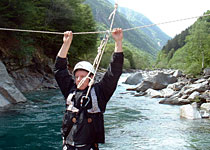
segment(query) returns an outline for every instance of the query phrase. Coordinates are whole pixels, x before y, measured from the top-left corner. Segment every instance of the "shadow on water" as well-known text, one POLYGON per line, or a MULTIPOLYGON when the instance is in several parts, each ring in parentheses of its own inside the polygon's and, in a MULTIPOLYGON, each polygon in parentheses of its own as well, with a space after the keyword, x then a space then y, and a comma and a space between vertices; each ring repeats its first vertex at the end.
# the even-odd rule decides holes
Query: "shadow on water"
MULTIPOLYGON (((181 119, 179 116, 179 106, 162 105, 158 103, 160 99, 152 99, 145 97, 134 97, 135 92, 127 92, 125 91, 128 86, 122 83, 125 76, 122 76, 117 89, 107 106, 105 117, 106 144, 100 145, 101 150, 160 150, 205 150, 210 149, 210 120, 191 120, 181 119)), ((28 99, 27 103, 12 106, 6 110, 0 110, 0 150, 9 150, 13 149, 20 150, 46 150, 54 150, 61 149, 61 140, 60 129, 65 108, 63 98, 59 90, 49 90, 45 91, 41 91, 26 93, 24 94, 28 99)))

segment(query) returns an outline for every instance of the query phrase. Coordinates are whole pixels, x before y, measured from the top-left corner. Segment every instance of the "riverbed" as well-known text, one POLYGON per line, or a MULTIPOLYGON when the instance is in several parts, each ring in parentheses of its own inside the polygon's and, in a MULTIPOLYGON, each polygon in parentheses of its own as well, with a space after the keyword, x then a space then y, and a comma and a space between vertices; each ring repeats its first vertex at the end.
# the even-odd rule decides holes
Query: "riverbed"
MULTIPOLYGON (((180 150, 206 150, 210 149, 210 120, 205 119, 191 120, 180 118, 179 113, 179 106, 163 105, 159 104, 160 99, 153 99, 146 97, 134 97, 135 92, 129 92, 125 89, 131 86, 123 84, 123 82, 128 74, 123 74, 119 82, 117 89, 108 104, 105 115, 106 144, 100 145, 100 150, 180 150)), ((27 93, 25 94, 28 99, 28 103, 20 104, 11 107, 7 110, 0 110, 0 150, 10 150, 14 149, 19 150, 56 150, 61 149, 61 144, 62 142, 60 134, 60 130, 64 111, 65 111, 64 100, 59 90, 47 90, 43 91, 39 91, 27 93)))

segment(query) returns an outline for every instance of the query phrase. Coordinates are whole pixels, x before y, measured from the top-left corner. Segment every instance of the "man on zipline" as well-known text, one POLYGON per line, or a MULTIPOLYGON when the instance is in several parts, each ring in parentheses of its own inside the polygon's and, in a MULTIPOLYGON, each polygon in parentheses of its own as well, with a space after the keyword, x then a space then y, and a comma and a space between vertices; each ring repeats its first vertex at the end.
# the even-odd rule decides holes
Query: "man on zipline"
POLYGON ((93 84, 90 92, 87 99, 85 97, 89 84, 90 80, 93 76, 94 72, 94 67, 89 62, 83 61, 76 64, 73 70, 73 74, 70 74, 67 68, 67 54, 71 44, 73 37, 72 31, 68 31, 64 33, 63 44, 60 50, 57 55, 55 65, 55 77, 61 91, 65 98, 66 102, 66 109, 63 120, 62 129, 63 146, 63 150, 98 150, 98 143, 105 143, 104 126, 104 121, 103 114, 105 111, 107 103, 113 94, 117 86, 118 81, 122 73, 123 63, 123 59, 124 59, 122 46, 123 34, 122 29, 118 28, 113 30, 112 36, 115 41, 115 49, 112 58, 111 62, 106 72, 100 82, 93 84), (90 71, 90 76, 84 81, 82 85, 79 85, 81 80, 87 76, 90 71))

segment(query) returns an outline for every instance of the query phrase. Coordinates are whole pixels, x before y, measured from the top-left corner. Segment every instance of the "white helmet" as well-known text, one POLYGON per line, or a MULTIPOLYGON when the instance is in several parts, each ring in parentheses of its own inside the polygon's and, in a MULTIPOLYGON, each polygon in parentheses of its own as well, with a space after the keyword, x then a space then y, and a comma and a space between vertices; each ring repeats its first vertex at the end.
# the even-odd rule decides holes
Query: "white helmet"
POLYGON ((75 74, 75 71, 79 69, 85 70, 92 73, 93 75, 95 72, 95 70, 92 64, 86 61, 80 61, 82 62, 78 62, 75 66, 73 70, 73 74, 75 74))

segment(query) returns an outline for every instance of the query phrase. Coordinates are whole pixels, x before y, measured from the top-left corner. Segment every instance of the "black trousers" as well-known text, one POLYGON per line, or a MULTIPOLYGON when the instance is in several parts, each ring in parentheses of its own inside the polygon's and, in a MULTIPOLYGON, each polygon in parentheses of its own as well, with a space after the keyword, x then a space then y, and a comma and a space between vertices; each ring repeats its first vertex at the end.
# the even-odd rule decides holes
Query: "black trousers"
POLYGON ((91 146, 91 144, 81 147, 77 147, 73 146, 66 144, 68 145, 64 145, 63 148, 63 150, 99 150, 98 144, 92 144, 91 146))

